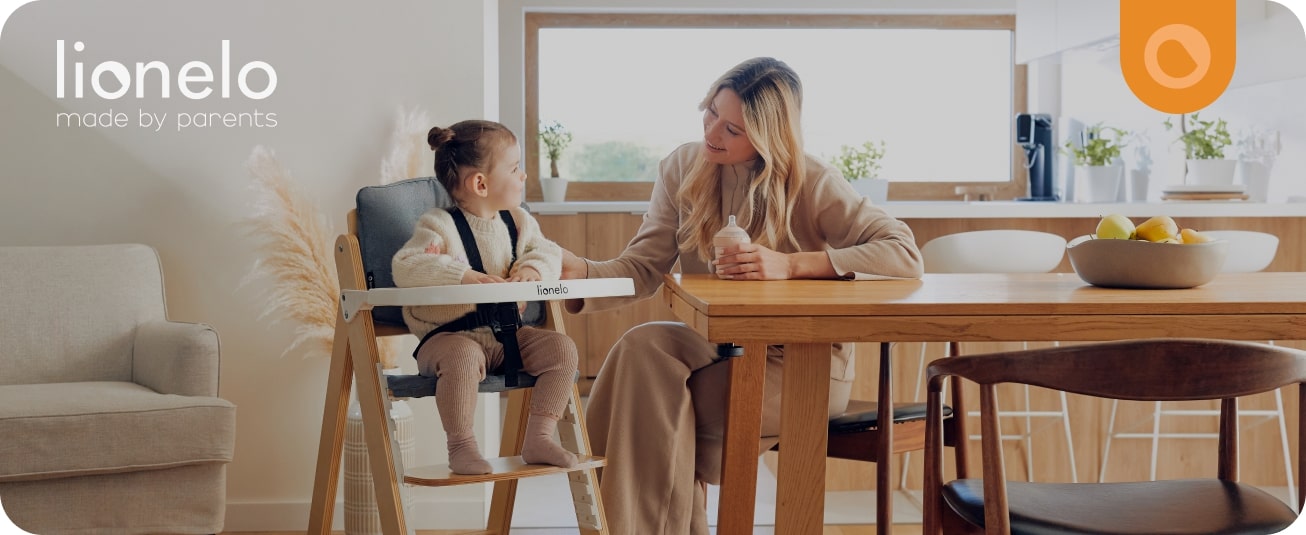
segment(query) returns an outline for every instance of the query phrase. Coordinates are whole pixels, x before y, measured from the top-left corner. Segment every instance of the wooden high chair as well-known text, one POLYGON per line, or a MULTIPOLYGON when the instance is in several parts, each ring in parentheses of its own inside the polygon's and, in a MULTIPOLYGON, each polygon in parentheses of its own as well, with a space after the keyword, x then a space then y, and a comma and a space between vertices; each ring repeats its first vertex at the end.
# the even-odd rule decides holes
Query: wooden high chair
MULTIPOLYGON (((358 386, 365 438, 383 532, 392 535, 415 533, 404 517, 404 485, 445 486, 493 482, 494 487, 487 529, 482 533, 507 534, 510 530, 518 478, 567 472, 581 534, 608 534, 595 470, 605 464, 605 459, 591 455, 578 391, 575 387, 558 429, 563 447, 577 455, 579 462, 574 468, 524 464, 520 456, 534 376, 520 374, 517 387, 506 387, 504 375, 490 375, 480 384, 479 393, 507 392, 507 414, 504 422, 499 457, 487 459, 495 471, 484 475, 453 475, 445 465, 404 468, 390 413, 391 398, 434 396, 436 385, 435 377, 381 375, 376 336, 411 335, 400 316, 400 307, 379 305, 455 304, 483 301, 492 302, 534 299, 523 316, 523 325, 538 325, 542 315, 544 328, 563 329, 559 302, 550 300, 542 313, 535 283, 503 283, 472 289, 464 287, 396 289, 390 274, 391 257, 411 235, 418 217, 430 208, 452 206, 451 198, 434 178, 423 178, 360 189, 357 209, 349 213, 349 232, 336 240, 334 253, 342 293, 327 387, 308 534, 330 534, 352 379, 358 386)), ((551 281, 546 286, 568 289, 567 298, 633 294, 631 279, 601 279, 584 281, 551 281)))

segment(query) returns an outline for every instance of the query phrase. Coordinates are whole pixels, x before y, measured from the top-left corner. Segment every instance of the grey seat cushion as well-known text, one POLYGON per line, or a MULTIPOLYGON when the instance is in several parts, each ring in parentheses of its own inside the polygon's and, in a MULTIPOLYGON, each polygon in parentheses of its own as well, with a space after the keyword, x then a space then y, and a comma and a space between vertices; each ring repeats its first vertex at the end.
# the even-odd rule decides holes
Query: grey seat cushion
MULTIPOLYGON (((454 206, 453 199, 435 177, 423 177, 384 185, 364 187, 356 194, 357 230, 363 267, 369 288, 391 288, 395 286, 391 270, 393 255, 411 238, 419 217, 431 208, 449 208, 454 206)), ((374 321, 384 324, 405 326, 400 307, 375 307, 372 312, 374 321)), ((539 325, 543 323, 543 308, 540 302, 530 302, 522 317, 526 325, 539 325)))
POLYGON ((227 463, 233 458, 235 426, 235 406, 228 401, 214 397, 163 395, 143 386, 126 382, 77 382, 0 386, 0 452, 0 482, 21 481, 168 468, 203 463, 227 463))

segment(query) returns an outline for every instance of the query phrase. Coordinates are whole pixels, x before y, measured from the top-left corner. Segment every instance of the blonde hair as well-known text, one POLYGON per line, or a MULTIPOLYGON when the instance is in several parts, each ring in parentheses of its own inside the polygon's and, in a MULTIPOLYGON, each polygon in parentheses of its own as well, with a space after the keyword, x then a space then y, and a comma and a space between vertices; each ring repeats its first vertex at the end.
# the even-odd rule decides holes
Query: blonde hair
MULTIPOLYGON (((731 69, 714 82, 698 109, 705 110, 722 89, 732 89, 742 101, 744 129, 760 160, 748 185, 743 208, 737 216, 738 224, 747 230, 753 241, 775 251, 786 245, 794 251, 800 250, 792 232, 791 215, 807 174, 800 127, 802 91, 798 76, 788 65, 773 58, 762 57, 748 60, 731 69)), ((682 255, 696 251, 703 260, 712 259, 712 237, 724 224, 719 207, 722 197, 721 166, 708 162, 702 152, 691 166, 680 188, 677 200, 684 214, 682 255)))

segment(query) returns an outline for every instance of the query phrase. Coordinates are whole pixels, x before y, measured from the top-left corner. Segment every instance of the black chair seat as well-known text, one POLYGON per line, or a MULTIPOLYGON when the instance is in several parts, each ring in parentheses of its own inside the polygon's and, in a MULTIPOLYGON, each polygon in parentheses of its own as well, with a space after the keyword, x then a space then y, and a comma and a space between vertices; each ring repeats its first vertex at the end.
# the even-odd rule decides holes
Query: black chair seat
MULTIPOLYGON (((1252 486, 1215 479, 1109 483, 1033 483, 1008 481, 1007 485, 1012 534, 1033 535, 1068 534, 1121 535, 1191 534, 1196 535, 1270 534, 1285 530, 1296 518, 1296 513, 1276 497, 1252 486)), ((973 525, 984 526, 983 483, 982 479, 965 479, 946 483, 941 494, 948 507, 973 525)))
MULTIPOLYGON (((837 434, 861 432, 878 427, 877 403, 873 402, 857 400, 851 400, 844 413, 830 420, 829 425, 830 432, 837 434)), ((922 403, 912 404, 895 404, 892 413, 892 423, 904 423, 912 421, 923 421, 926 416, 926 404, 922 403)), ((949 417, 952 413, 952 409, 945 405, 942 410, 945 418, 949 417)))

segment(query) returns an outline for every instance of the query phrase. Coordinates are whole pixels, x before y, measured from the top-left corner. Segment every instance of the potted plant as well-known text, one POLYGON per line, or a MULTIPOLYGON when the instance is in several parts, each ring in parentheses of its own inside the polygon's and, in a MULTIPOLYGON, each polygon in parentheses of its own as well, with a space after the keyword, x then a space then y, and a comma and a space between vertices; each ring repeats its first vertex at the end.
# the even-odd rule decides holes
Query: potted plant
POLYGON ((550 162, 550 176, 540 178, 544 198, 545 202, 560 202, 564 201, 567 181, 560 177, 558 164, 563 152, 573 139, 572 135, 559 121, 555 120, 547 123, 541 122, 539 133, 540 142, 544 145, 546 154, 550 162))
POLYGON ((858 193, 871 198, 873 202, 884 202, 887 198, 888 180, 876 178, 881 167, 880 162, 885 154, 885 145, 884 141, 875 142, 867 141, 859 146, 842 145, 838 155, 830 159, 831 163, 838 169, 858 193))
MULTIPOLYGON (((1224 119, 1201 120, 1196 112, 1190 115, 1180 115, 1179 127, 1181 134, 1177 140, 1184 144, 1187 170, 1185 177, 1185 184, 1222 185, 1229 185, 1233 183, 1236 160, 1225 158, 1224 149, 1233 142, 1224 119)), ((1168 131, 1175 127, 1168 117, 1163 123, 1168 131)))
POLYGON ((1074 157, 1077 199, 1086 202, 1112 202, 1120 199, 1123 166, 1117 165, 1117 160, 1128 143, 1128 131, 1098 123, 1087 127, 1081 133, 1079 145, 1067 140, 1063 150, 1074 157))

